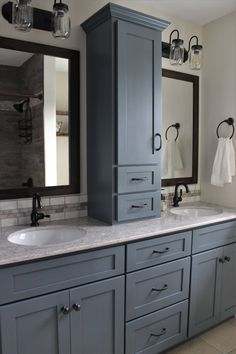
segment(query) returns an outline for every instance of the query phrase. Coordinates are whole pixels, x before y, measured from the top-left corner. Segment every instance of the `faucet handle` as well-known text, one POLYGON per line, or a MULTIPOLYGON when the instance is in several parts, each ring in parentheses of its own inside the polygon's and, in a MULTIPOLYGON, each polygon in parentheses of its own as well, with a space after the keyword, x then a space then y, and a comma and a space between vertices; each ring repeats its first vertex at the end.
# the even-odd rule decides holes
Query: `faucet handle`
POLYGON ((52 217, 48 214, 43 216, 46 218, 48 218, 52 217))

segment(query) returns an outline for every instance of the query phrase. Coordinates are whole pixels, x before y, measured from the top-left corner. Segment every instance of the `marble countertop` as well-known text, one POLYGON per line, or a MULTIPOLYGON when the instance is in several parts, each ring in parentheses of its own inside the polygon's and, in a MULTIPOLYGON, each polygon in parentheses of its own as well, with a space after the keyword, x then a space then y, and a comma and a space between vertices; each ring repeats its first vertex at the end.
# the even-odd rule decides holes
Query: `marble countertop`
MULTIPOLYGON (((215 216, 193 217, 185 217, 172 214, 169 210, 163 213, 160 219, 155 218, 121 224, 110 226, 90 218, 85 218, 66 220, 59 222, 50 223, 50 226, 55 225, 64 225, 77 226, 85 230, 86 234, 82 236, 76 241, 40 247, 32 246, 24 246, 12 244, 7 240, 7 236, 12 233, 19 230, 30 227, 27 225, 23 225, 16 227, 9 227, 1 230, 0 245, 0 267, 51 257, 90 250, 110 246, 119 245, 148 238, 155 236, 159 236, 205 226, 226 221, 236 220, 236 209, 221 208, 223 212, 215 216)), ((205 207, 221 207, 200 203, 192 203, 191 206, 205 207)), ((186 203, 181 205, 185 207, 190 206, 186 203)), ((42 226, 47 226, 44 222, 42 226)))

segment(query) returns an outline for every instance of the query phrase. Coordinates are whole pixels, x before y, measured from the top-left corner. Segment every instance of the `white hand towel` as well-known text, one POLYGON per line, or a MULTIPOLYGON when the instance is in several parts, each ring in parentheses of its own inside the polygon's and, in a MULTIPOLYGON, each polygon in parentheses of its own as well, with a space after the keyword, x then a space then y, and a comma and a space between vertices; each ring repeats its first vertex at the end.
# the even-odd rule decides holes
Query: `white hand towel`
POLYGON ((217 186, 224 186, 224 184, 228 183, 232 183, 232 177, 235 176, 235 153, 232 141, 232 139, 226 138, 219 138, 215 157, 212 170, 211 180, 211 184, 217 186))
POLYGON ((168 140, 166 144, 165 152, 164 155, 163 168, 163 172, 165 177, 173 178, 175 175, 175 171, 183 168, 183 164, 179 149, 177 142, 172 140, 168 140))

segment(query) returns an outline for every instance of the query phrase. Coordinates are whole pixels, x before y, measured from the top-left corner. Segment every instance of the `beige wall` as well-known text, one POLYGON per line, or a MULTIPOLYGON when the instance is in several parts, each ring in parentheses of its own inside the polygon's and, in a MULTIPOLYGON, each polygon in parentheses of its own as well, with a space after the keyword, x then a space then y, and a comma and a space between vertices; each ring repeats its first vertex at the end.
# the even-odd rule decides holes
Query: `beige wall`
MULTIPOLYGON (((219 122, 231 116, 236 119, 236 26, 236 11, 209 24, 204 27, 204 52, 203 91, 204 105, 202 135, 202 151, 201 155, 202 167, 202 199, 206 201, 222 205, 236 207, 236 179, 233 177, 233 183, 222 187, 215 187, 210 185, 211 170, 217 145, 216 128, 219 122)), ((236 148, 236 135, 233 140, 236 148)))
MULTIPOLYGON (((28 33, 22 33, 14 30, 13 26, 9 24, 0 15, 0 30, 1 36, 36 42, 73 49, 80 50, 81 54, 81 65, 80 69, 81 75, 81 95, 80 99, 81 103, 81 184, 81 193, 86 193, 86 109, 86 38, 85 34, 80 26, 81 23, 100 8, 105 5, 108 1, 102 0, 68 0, 72 22, 72 33, 70 38, 65 41, 55 40, 49 32, 34 30, 28 33)), ((188 40, 191 36, 195 34, 199 36, 200 42, 202 39, 202 28, 187 21, 160 13, 151 7, 139 4, 139 1, 133 0, 120 1, 114 0, 113 2, 148 14, 168 20, 173 23, 169 27, 163 34, 163 40, 168 41, 170 31, 175 28, 178 28, 187 46, 188 40)), ((34 6, 48 10, 51 10, 53 3, 52 1, 38 0, 33 0, 34 6)), ((187 72, 193 74, 188 67, 188 63, 180 67, 175 69, 175 70, 187 72)), ((163 67, 173 69, 169 64, 167 59, 163 59, 163 67)), ((0 6, 7 1, 4 0, 0 0, 0 6)))

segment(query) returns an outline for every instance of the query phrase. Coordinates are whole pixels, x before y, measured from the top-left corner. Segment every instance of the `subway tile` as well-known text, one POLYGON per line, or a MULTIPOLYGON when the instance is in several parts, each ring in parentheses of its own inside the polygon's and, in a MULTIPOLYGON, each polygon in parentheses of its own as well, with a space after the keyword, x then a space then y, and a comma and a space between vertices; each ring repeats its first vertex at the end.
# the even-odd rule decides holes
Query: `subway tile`
POLYGON ((65 219, 78 218, 80 217, 80 211, 78 210, 73 211, 65 212, 65 219))
POLYGON ((65 196, 65 204, 76 204, 80 202, 80 196, 78 195, 67 195, 69 196, 65 196))
POLYGON ((80 210, 79 213, 79 217, 87 217, 88 215, 88 211, 86 210, 80 210))
POLYGON ((15 200, 11 201, 1 201, 0 204, 0 210, 10 210, 17 209, 17 201, 15 200))
POLYGON ((17 205, 19 209, 28 208, 32 208, 32 199, 20 199, 17 201, 17 205))
POLYGON ((6 227, 17 226, 18 224, 18 219, 16 218, 8 218, 4 219, 1 219, 1 227, 6 227))
MULTIPOLYGON (((64 220, 65 218, 65 213, 63 212, 61 213, 54 213, 50 215, 50 220, 53 221, 60 220, 64 220)), ((49 220, 48 218, 47 220, 49 220)))
POLYGON ((18 220, 18 225, 26 225, 30 226, 31 222, 31 220, 30 216, 25 216, 23 217, 19 217, 18 220))
POLYGON ((88 199, 87 195, 79 195, 79 199, 80 203, 87 202, 88 200, 88 199))
POLYGON ((50 200, 50 205, 64 205, 65 202, 65 198, 60 196, 61 197, 51 197, 50 200))

